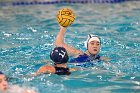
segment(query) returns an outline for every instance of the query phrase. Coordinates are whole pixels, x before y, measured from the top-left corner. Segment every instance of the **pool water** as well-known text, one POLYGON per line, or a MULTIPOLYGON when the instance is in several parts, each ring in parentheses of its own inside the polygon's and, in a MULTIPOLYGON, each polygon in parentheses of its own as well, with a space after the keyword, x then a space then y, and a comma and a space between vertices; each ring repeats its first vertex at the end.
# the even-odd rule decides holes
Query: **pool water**
POLYGON ((140 36, 140 5, 139 7, 140 2, 124 2, 126 3, 110 4, 65 4, 43 5, 19 6, 6 6, 0 7, 0 63, 0 71, 2 71, 11 78, 10 83, 15 84, 22 86, 34 87, 38 89, 39 93, 102 93, 140 93, 140 36), (50 52, 54 46, 53 45, 55 38, 59 30, 58 24, 56 20, 56 12, 63 7, 69 7, 73 9, 76 15, 76 19, 72 25, 68 28, 65 37, 65 41, 70 45, 82 50, 87 51, 84 47, 84 42, 86 39, 88 34, 93 33, 101 37, 102 45, 100 55, 110 58, 110 64, 106 64, 102 63, 97 65, 97 67, 81 68, 81 70, 74 72, 69 76, 60 76, 48 74, 40 75, 36 77, 27 77, 23 75, 29 74, 34 72, 41 66, 47 64, 51 64, 49 57, 50 52))

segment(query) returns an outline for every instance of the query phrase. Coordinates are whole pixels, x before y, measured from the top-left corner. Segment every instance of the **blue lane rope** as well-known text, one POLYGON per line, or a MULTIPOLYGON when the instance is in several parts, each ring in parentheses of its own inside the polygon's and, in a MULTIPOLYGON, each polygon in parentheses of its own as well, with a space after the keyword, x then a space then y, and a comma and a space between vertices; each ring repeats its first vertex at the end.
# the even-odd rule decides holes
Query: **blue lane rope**
POLYGON ((39 1, 35 1, 31 2, 27 1, 11 2, 6 2, 8 3, 4 2, 6 3, 2 2, 0 2, 0 6, 13 5, 13 6, 26 5, 41 5, 56 4, 67 4, 65 3, 72 4, 79 3, 83 4, 92 3, 119 3, 127 1, 140 1, 138 0, 58 0, 60 1, 57 0, 55 1, 41 1, 43 2, 39 1))
POLYGON ((83 4, 90 3, 117 3, 127 1, 125 0, 65 0, 61 1, 51 1, 41 2, 37 1, 33 2, 14 2, 11 4, 15 6, 18 5, 37 5, 44 4, 42 5, 51 4, 57 4, 70 3, 70 4, 79 3, 83 4))

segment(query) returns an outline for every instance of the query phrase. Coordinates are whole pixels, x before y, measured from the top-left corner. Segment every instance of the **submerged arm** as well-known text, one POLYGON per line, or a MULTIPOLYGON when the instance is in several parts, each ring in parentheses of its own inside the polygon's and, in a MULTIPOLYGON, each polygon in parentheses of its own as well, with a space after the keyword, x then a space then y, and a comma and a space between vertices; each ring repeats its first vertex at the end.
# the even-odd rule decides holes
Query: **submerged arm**
POLYGON ((69 68, 69 71, 72 72, 79 70, 81 69, 79 68, 69 68))
POLYGON ((55 68, 52 66, 48 66, 46 65, 41 67, 37 70, 38 71, 34 73, 29 76, 36 76, 40 74, 44 74, 47 73, 45 74, 55 73, 55 68))

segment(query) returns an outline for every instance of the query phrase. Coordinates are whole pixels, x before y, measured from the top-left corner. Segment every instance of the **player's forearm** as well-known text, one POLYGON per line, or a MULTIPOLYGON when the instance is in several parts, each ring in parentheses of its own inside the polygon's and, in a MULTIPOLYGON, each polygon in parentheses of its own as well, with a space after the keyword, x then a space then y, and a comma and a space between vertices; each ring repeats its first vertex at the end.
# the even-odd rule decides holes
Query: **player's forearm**
POLYGON ((60 30, 56 38, 55 42, 55 46, 63 46, 64 42, 64 37, 66 30, 66 28, 62 27, 60 27, 60 30))

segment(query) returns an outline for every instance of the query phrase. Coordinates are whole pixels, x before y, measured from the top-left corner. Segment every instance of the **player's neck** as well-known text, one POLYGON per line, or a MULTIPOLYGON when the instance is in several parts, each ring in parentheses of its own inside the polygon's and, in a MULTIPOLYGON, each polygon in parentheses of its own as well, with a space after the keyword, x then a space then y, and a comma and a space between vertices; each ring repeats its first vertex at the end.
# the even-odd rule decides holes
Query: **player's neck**
POLYGON ((62 67, 66 68, 66 64, 55 64, 56 67, 62 67))
POLYGON ((97 55, 95 54, 91 54, 87 49, 86 53, 88 56, 92 56, 95 57, 97 55))

